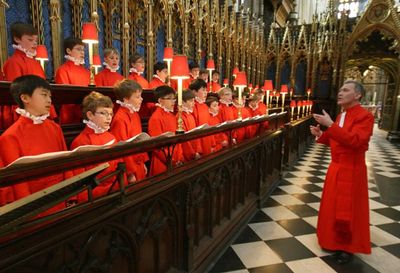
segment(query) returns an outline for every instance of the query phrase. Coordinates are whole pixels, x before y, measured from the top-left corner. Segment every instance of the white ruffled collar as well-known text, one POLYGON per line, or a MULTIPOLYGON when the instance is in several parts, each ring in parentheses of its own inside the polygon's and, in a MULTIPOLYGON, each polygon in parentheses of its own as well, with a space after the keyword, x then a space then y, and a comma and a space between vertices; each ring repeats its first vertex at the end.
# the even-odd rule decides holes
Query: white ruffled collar
POLYGON ((158 75, 154 74, 153 77, 153 78, 157 78, 158 79, 162 82, 165 83, 165 80, 162 80, 158 75))
POLYGON ((200 99, 200 98, 196 96, 195 99, 198 103, 202 104, 205 103, 205 99, 200 99))
POLYGON ((170 110, 158 103, 154 104, 159 107, 165 111, 166 112, 173 113, 173 110, 170 110))
POLYGON ((118 65, 116 68, 111 68, 108 63, 104 62, 103 61, 103 65, 106 66, 104 67, 110 70, 112 72, 118 72, 116 71, 120 68, 119 67, 118 65))
POLYGON ((109 130, 110 128, 110 126, 106 127, 108 128, 103 128, 99 126, 93 122, 89 120, 83 120, 83 123, 87 125, 90 129, 94 130, 95 134, 101 134, 109 130))
POLYGON ((229 102, 225 100, 221 99, 220 98, 219 102, 227 106, 231 106, 229 105, 233 103, 231 102, 229 102))
POLYGON ((76 65, 84 65, 85 63, 86 62, 82 59, 83 60, 79 60, 69 55, 66 55, 63 57, 67 60, 71 61, 76 65))
POLYGON ((210 115, 213 117, 217 116, 219 114, 218 110, 217 113, 214 113, 209 110, 210 115))
POLYGON ((190 109, 186 107, 182 106, 182 111, 186 112, 187 113, 193 113, 193 109, 190 109))
POLYGON ((247 105, 254 111, 258 109, 259 107, 258 103, 254 108, 249 104, 247 105))
POLYGON ((133 105, 132 104, 123 102, 119 100, 118 100, 115 102, 123 107, 127 108, 131 113, 137 112, 141 109, 140 108, 139 106, 138 108, 133 105))
POLYGON ((33 122, 33 124, 42 124, 49 116, 49 114, 47 114, 39 116, 35 116, 30 113, 24 109, 18 108, 14 111, 22 116, 32 120, 33 122))
POLYGON ((133 68, 130 68, 129 72, 131 73, 135 73, 139 75, 142 75, 144 73, 142 72, 138 72, 135 68, 131 67, 133 68))
POLYGON ((35 52, 31 53, 33 52, 30 52, 24 48, 20 45, 18 45, 12 44, 12 46, 14 49, 22 51, 28 58, 33 58, 35 57, 37 53, 35 49, 35 52))

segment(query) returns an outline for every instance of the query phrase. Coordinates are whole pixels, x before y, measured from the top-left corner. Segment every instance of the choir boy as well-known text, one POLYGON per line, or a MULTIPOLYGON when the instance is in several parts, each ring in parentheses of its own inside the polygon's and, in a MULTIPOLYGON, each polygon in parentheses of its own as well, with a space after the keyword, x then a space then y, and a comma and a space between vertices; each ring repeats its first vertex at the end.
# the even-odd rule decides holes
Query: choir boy
MULTIPOLYGON (((88 86, 90 81, 90 72, 83 66, 85 62, 84 59, 85 49, 84 44, 81 39, 70 37, 64 40, 64 49, 65 57, 66 61, 57 69, 55 77, 55 82, 58 84, 64 84, 73 85, 88 86)), ((81 109, 79 105, 71 104, 65 104, 60 106, 60 123, 64 124, 75 123, 79 123, 81 119, 81 109)))
POLYGON ((167 85, 166 83, 168 75, 168 68, 166 64, 162 62, 158 62, 154 65, 154 69, 155 75, 154 73, 153 78, 149 85, 150 90, 151 89, 154 89, 158 87, 158 86, 167 85))
MULTIPOLYGON (((113 105, 112 101, 109 97, 93 91, 83 99, 82 108, 83 116, 84 120, 82 121, 87 125, 84 129, 73 141, 71 145, 71 150, 84 145, 110 145, 116 142, 115 138, 109 131, 113 114, 113 105)), ((106 195, 110 190, 116 177, 111 177, 97 186, 93 191, 93 197, 98 197, 106 195)), ((110 166, 96 177, 100 178, 105 176, 116 170, 119 160, 108 161, 110 166)), ((88 200, 87 191, 78 194, 78 202, 83 202, 88 200)), ((74 170, 74 174, 78 174, 94 167, 95 166, 85 166, 85 167, 74 170)))
MULTIPOLYGON (((209 112, 208 107, 205 103, 206 98, 207 94, 206 87, 207 86, 206 82, 200 79, 197 79, 190 84, 189 89, 194 92, 195 96, 195 103, 193 111, 193 114, 195 118, 197 127, 209 122, 210 116, 209 112)), ((201 138, 202 148, 202 155, 206 155, 211 153, 214 151, 215 141, 213 135, 201 138)))
POLYGON ((104 69, 95 76, 95 80, 96 86, 109 86, 107 87, 113 86, 118 82, 124 79, 124 77, 119 73, 118 72, 120 59, 120 55, 117 49, 113 48, 108 48, 104 50, 104 61, 103 65, 105 66, 104 69))
MULTIPOLYGON (((156 101, 157 99, 156 109, 151 116, 148 123, 148 132, 150 136, 157 136, 167 132, 175 133, 177 129, 177 122, 175 114, 173 113, 176 99, 175 98, 175 92, 170 86, 159 86, 154 91, 156 101)), ((164 154, 168 153, 168 149, 166 147, 164 151, 158 150, 153 151, 150 170, 150 175, 156 175, 167 171, 167 160, 164 154)), ((173 150, 169 149, 172 153, 172 166, 178 166, 182 164, 183 160, 182 149, 180 144, 177 144, 173 150)))
MULTIPOLYGON (((48 119, 51 103, 51 97, 50 86, 47 81, 36 75, 27 75, 19 77, 13 81, 10 87, 10 91, 19 108, 16 110, 20 115, 19 119, 0 136, 0 156, 2 164, 6 166, 21 157, 26 156, 38 155, 44 153, 66 151, 66 146, 61 128, 54 122, 48 119)), ((65 179, 63 172, 57 174, 16 184, 11 187, 2 188, 2 197, 5 196, 4 192, 8 192, 6 200, 0 200, 0 204, 4 204, 27 196, 33 193, 58 183, 65 179)), ((64 208, 64 204, 60 204, 50 210, 53 211, 64 208)))
MULTIPOLYGON (((182 117, 183 125, 185 132, 193 129, 197 127, 195 119, 193 115, 193 110, 195 102, 195 98, 194 93, 190 90, 184 90, 182 96, 182 117)), ((184 159, 184 161, 189 161, 200 158, 200 154, 202 150, 201 143, 200 139, 195 139, 190 141, 182 143, 182 148, 184 159)), ((178 119, 178 114, 177 117, 178 119)))
MULTIPOLYGON (((115 136, 117 141, 123 141, 142 133, 141 119, 138 113, 140 109, 143 100, 141 95, 142 91, 142 87, 136 82, 132 80, 125 79, 117 84, 114 88, 115 95, 117 99, 116 103, 120 105, 111 124, 111 133, 115 136)), ((131 182, 139 181, 145 178, 147 173, 147 169, 145 163, 149 159, 147 153, 139 153, 124 158, 128 176, 128 181, 131 182)))
MULTIPOLYGON (((206 101, 206 103, 209 109, 210 116, 209 125, 211 126, 215 126, 221 123, 221 121, 219 113, 219 104, 218 97, 213 95, 208 95, 206 101)), ((219 133, 215 135, 214 134, 214 138, 216 143, 216 151, 220 150, 228 145, 228 138, 226 134, 224 133, 219 133)))
POLYGON ((228 121, 233 120, 235 119, 233 109, 231 108, 232 100, 232 91, 229 87, 225 87, 221 89, 218 93, 220 105, 220 109, 219 109, 221 121, 224 122, 228 121))
POLYGON ((141 55, 137 54, 133 54, 129 59, 130 67, 130 73, 128 77, 128 79, 136 81, 143 89, 149 89, 149 85, 148 81, 141 75, 144 73, 145 67, 145 63, 144 59, 141 55))
POLYGON ((221 89, 221 85, 219 84, 220 76, 219 71, 215 70, 212 72, 212 76, 211 83, 210 81, 207 85, 207 89, 208 91, 212 90, 211 91, 216 93, 221 89), (210 88, 211 86, 211 90, 210 88))

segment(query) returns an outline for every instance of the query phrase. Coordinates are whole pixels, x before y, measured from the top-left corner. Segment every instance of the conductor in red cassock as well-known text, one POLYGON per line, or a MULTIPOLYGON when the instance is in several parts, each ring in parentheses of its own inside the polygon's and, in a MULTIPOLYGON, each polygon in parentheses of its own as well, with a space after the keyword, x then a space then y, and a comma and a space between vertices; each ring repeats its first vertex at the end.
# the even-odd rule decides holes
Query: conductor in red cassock
POLYGON ((319 124, 310 128, 312 134, 317 137, 317 142, 325 144, 330 146, 332 159, 326 177, 319 212, 317 230, 318 242, 323 249, 334 251, 333 257, 336 263, 343 264, 351 260, 353 253, 360 253, 371 254, 369 220, 369 211, 367 170, 365 162, 365 153, 368 149, 368 144, 373 131, 374 119, 371 113, 362 108, 359 101, 365 93, 363 86, 355 81, 346 81, 339 91, 337 98, 337 103, 343 110, 334 123, 325 111, 321 114, 314 114, 315 119, 319 124), (321 131, 320 125, 327 126, 327 131, 321 131))

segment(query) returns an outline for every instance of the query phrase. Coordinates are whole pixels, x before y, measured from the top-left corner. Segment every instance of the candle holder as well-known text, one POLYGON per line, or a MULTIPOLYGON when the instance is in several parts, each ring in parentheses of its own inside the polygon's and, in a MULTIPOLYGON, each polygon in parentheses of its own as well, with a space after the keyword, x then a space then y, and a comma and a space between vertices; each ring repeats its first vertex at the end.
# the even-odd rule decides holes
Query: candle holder
POLYGON ((307 101, 309 101, 311 92, 311 88, 308 88, 307 91, 307 101))
POLYGON ((187 57, 183 55, 174 55, 173 58, 171 68, 171 79, 176 79, 178 83, 178 89, 177 87, 178 97, 178 118, 176 134, 183 134, 184 132, 182 116, 182 95, 183 89, 182 91, 183 80, 188 79, 189 79, 189 68, 188 64, 187 57))
POLYGON ((83 42, 88 44, 90 69, 90 81, 89 86, 95 86, 94 76, 95 70, 93 66, 93 45, 98 43, 98 37, 97 28, 95 24, 96 23, 86 22, 88 23, 83 23, 82 28, 82 42, 83 42))
POLYGON ((173 59, 173 48, 169 47, 165 47, 164 50, 164 56, 163 60, 167 63, 168 74, 170 77, 171 73, 171 63, 173 59))
POLYGON ((213 59, 208 59, 206 68, 209 72, 209 81, 210 87, 209 91, 211 92, 213 91, 212 88, 212 71, 215 70, 215 64, 213 59))
POLYGON ((281 112, 285 111, 284 110, 285 104, 285 96, 288 92, 288 87, 287 85, 283 85, 282 84, 280 93, 282 96, 282 107, 281 112))
POLYGON ((97 75, 98 74, 98 70, 101 66, 101 60, 99 55, 98 54, 94 54, 96 55, 93 55, 93 66, 95 70, 95 74, 97 75))
POLYGON ((296 106, 296 101, 292 100, 291 100, 290 104, 291 112, 291 121, 295 120, 294 119, 294 109, 296 106))
POLYGON ((301 113, 302 101, 300 100, 298 101, 297 102, 297 119, 300 119, 301 117, 301 113))
POLYGON ((266 113, 268 116, 269 110, 270 106, 271 107, 270 103, 272 102, 272 98, 270 97, 270 93, 272 89, 273 91, 273 84, 272 80, 265 80, 264 82, 264 86, 261 88, 266 91, 266 103, 267 109, 266 113))
POLYGON ((49 61, 47 49, 45 45, 37 45, 36 52, 36 54, 35 59, 39 61, 41 66, 44 72, 45 69, 45 61, 49 61))
POLYGON ((238 115, 238 120, 242 120, 242 106, 243 108, 242 93, 243 89, 247 86, 247 80, 246 73, 243 71, 240 72, 239 71, 233 83, 233 87, 238 88, 238 100, 239 104, 238 115))
POLYGON ((227 87, 229 84, 229 80, 225 78, 223 82, 224 87, 227 87))

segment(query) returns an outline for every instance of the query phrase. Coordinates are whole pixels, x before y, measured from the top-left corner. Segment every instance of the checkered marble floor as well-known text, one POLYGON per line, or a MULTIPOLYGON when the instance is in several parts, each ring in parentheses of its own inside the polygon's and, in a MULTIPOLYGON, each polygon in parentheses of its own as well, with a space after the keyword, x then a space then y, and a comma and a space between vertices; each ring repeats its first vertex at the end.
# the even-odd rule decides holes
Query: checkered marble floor
POLYGON ((317 243, 316 232, 317 217, 324 179, 330 160, 329 148, 318 144, 311 145, 303 156, 292 169, 285 173, 281 182, 262 209, 258 211, 239 235, 211 268, 209 272, 214 273, 220 272, 241 273, 259 273, 263 272, 282 273, 290 272, 299 273, 316 273, 341 272, 356 273, 373 272, 396 273, 400 272, 400 145, 393 145, 385 140, 386 133, 376 128, 374 134, 367 157, 369 176, 370 215, 372 255, 357 254, 350 263, 343 265, 336 265, 330 255, 331 253, 322 250, 317 243))

